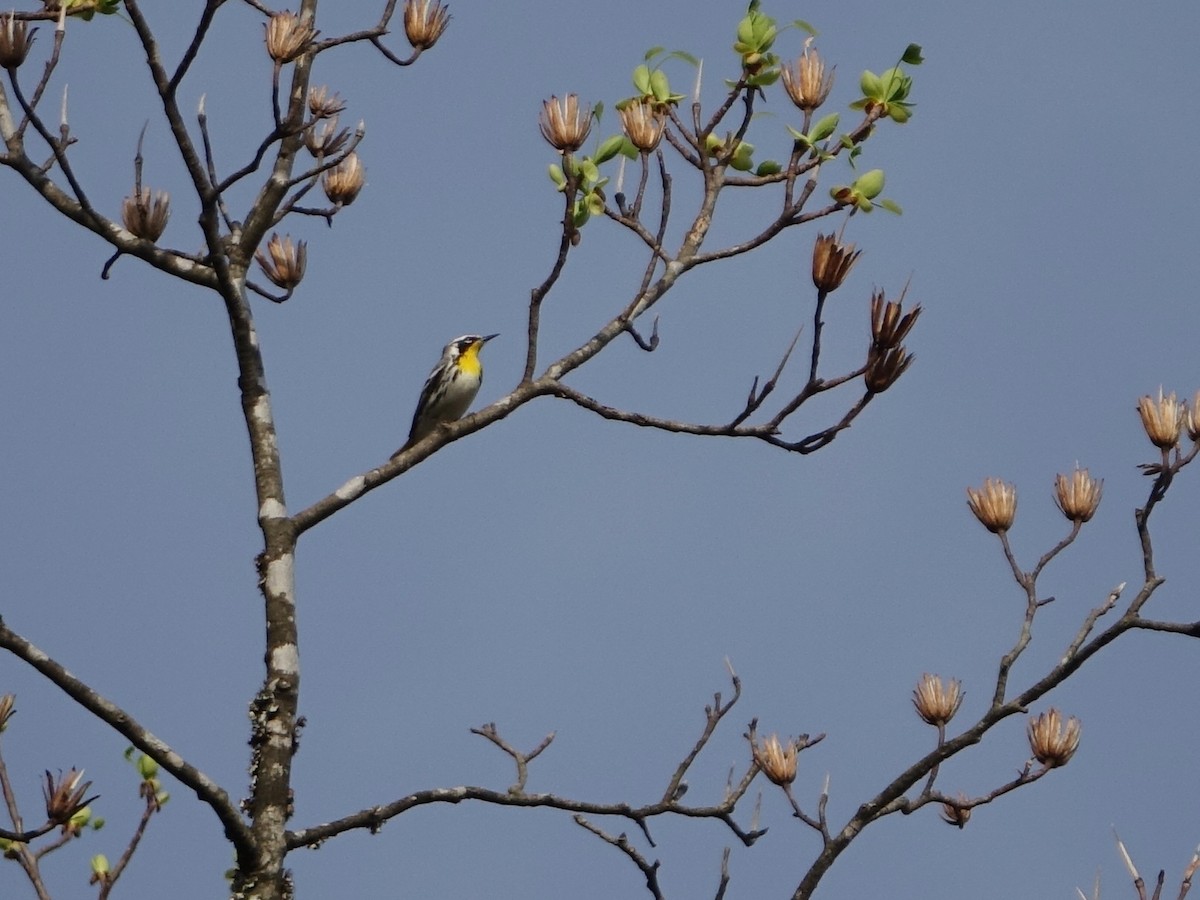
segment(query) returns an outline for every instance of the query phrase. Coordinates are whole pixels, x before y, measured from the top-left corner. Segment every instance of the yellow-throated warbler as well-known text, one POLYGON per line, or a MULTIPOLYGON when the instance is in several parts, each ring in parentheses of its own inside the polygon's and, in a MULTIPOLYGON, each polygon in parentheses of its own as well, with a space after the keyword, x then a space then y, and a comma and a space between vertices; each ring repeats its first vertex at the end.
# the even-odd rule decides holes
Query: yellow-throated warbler
POLYGON ((464 335, 453 340, 445 346, 441 358, 426 380, 415 410, 408 440, 393 456, 397 455, 410 447, 432 432, 441 423, 455 421, 463 416, 476 396, 482 382, 482 369, 479 354, 484 344, 498 334, 483 335, 464 335))

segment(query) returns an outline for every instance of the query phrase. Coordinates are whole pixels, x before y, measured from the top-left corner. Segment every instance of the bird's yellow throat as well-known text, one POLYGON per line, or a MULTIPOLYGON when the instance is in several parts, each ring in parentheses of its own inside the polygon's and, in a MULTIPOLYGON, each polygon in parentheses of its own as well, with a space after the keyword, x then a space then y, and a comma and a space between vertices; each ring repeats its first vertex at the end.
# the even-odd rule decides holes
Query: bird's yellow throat
POLYGON ((479 357, 479 352, 483 346, 483 342, 477 341, 460 354, 458 361, 458 365, 464 374, 473 375, 479 375, 481 372, 481 365, 479 357))

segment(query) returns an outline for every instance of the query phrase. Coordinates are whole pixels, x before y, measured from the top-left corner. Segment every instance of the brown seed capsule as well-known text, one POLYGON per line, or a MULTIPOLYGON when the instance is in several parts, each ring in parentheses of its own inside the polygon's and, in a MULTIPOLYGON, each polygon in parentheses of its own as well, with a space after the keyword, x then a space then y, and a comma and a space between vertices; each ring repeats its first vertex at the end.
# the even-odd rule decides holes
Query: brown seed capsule
POLYGON ((664 133, 666 121, 666 115, 652 104, 644 102, 631 103, 619 111, 622 127, 629 140, 639 151, 650 152, 656 149, 664 133))
POLYGON ((827 293, 836 290, 843 282, 862 251, 856 250, 854 244, 840 244, 833 235, 824 235, 818 234, 814 246, 812 258, 812 278, 817 289, 827 293))
POLYGON ((0 16, 0 67, 11 71, 20 67, 26 58, 33 42, 36 29, 27 29, 26 21, 16 19, 14 11, 0 16))
POLYGON ((1103 488, 1103 480, 1092 479, 1087 469, 1076 468, 1071 475, 1058 474, 1055 478, 1055 502, 1066 518, 1073 522, 1086 523, 1093 517, 1101 499, 1103 488))
POLYGON ((914 361, 915 357, 909 354, 904 346, 898 346, 879 353, 873 349, 868 355, 867 370, 864 377, 867 389, 876 394, 882 393, 892 386, 914 361))
POLYGON ((565 96, 561 101, 556 95, 543 102, 543 109, 539 119, 539 127, 545 139, 557 150, 563 153, 574 152, 580 148, 589 134, 591 125, 591 107, 581 108, 577 94, 572 93, 565 96))
POLYGON ((15 713, 14 702, 15 704, 15 695, 10 692, 0 696, 0 732, 4 731, 8 722, 15 713))
POLYGON ((972 809, 964 805, 969 801, 965 794, 959 793, 958 798, 962 805, 947 802, 942 804, 941 818, 946 822, 961 829, 965 827, 971 816, 972 809))
POLYGON ((303 132, 303 139, 306 147, 314 157, 326 157, 335 155, 346 145, 350 135, 349 129, 338 129, 338 114, 312 122, 303 132))
POLYGON ((954 678, 944 683, 940 676, 926 673, 922 677, 913 693, 913 703, 917 713, 923 721, 932 726, 944 726, 952 719, 961 704, 963 697, 960 682, 954 678))
POLYGON ((1056 708, 1050 708, 1045 712, 1031 720, 1027 728, 1028 739, 1032 754, 1040 763, 1049 768, 1059 767, 1067 764, 1075 753, 1079 743, 1081 728, 1079 720, 1073 716, 1063 725, 1061 714, 1056 708))
POLYGON ((43 787, 47 819, 61 825, 66 824, 72 816, 95 798, 83 799, 93 782, 82 782, 83 772, 72 769, 64 775, 60 772, 57 780, 49 771, 45 771, 45 783, 43 787))
POLYGON ((798 764, 798 749, 794 741, 789 741, 786 749, 781 743, 777 735, 772 735, 758 744, 752 745, 753 760, 772 782, 780 786, 790 785, 796 778, 798 764))
POLYGON ((308 96, 308 107, 311 114, 314 118, 328 118, 336 115, 345 110, 345 104, 339 93, 330 93, 330 89, 324 85, 316 87, 311 87, 308 96))
POLYGON ((294 243, 290 235, 281 238, 277 233, 273 233, 267 244, 268 257, 261 249, 256 252, 255 258, 266 277, 279 288, 290 291, 300 283, 304 276, 306 265, 306 242, 298 241, 294 243))
POLYGON ((888 350, 899 345, 911 330, 920 314, 922 307, 917 305, 908 314, 903 314, 901 302, 886 301, 883 291, 876 291, 872 293, 871 306, 871 326, 873 346, 880 351, 888 350))
POLYGON ((152 193, 150 189, 144 187, 132 196, 125 197, 122 204, 122 220, 126 229, 138 237, 152 242, 157 241, 165 229, 169 218, 169 194, 164 191, 156 191, 152 193))
POLYGON ((1189 438, 1194 442, 1200 442, 1200 391, 1198 391, 1195 396, 1192 403, 1188 409, 1185 424, 1189 438))
POLYGON ((356 153, 351 152, 338 165, 325 172, 322 183, 324 191, 330 202, 339 206, 348 206, 355 200, 365 184, 365 171, 356 153))
POLYGON ((1017 499, 1015 486, 994 478, 986 478, 981 489, 967 488, 968 504, 972 512, 984 527, 993 533, 1007 532, 1011 527, 1015 518, 1017 499))
POLYGON ((1177 444, 1180 436, 1184 414, 1183 404, 1178 401, 1174 392, 1164 396, 1161 386, 1156 399, 1151 396, 1144 396, 1139 400, 1137 408, 1147 435, 1153 444, 1163 450, 1169 450, 1177 444))
POLYGON ((302 21, 300 16, 289 11, 273 14, 265 25, 266 32, 265 40, 268 53, 275 62, 281 65, 292 61, 306 51, 315 34, 311 24, 302 21))
POLYGON ((807 48, 795 62, 781 64, 780 73, 785 90, 795 106, 802 110, 811 112, 822 105, 826 100, 833 85, 833 71, 826 72, 823 60, 815 49, 807 48))
POLYGON ((415 49, 426 50, 432 48, 447 28, 450 18, 448 7, 444 7, 439 0, 406 0, 404 7, 404 26, 407 39, 415 49))

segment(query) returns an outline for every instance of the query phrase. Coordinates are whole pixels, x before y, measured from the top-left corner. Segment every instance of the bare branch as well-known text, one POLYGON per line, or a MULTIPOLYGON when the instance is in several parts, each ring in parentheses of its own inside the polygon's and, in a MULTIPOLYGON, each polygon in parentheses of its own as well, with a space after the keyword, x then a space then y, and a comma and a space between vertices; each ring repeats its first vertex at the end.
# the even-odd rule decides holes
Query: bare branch
POLYGON ((173 749, 134 720, 130 714, 89 687, 42 651, 14 632, 0 618, 0 648, 5 649, 34 668, 93 715, 110 726, 195 793, 197 797, 213 809, 239 856, 248 862, 255 852, 248 828, 226 792, 201 771, 186 761, 173 749))
POLYGON ((664 896, 660 889, 657 878, 657 871, 660 865, 658 860, 650 864, 629 842, 627 836, 623 833, 615 837, 608 834, 585 819, 582 815, 576 814, 573 818, 576 823, 602 840, 622 851, 635 864, 645 877, 647 889, 656 900, 664 900, 664 896))
POLYGON ((528 776, 528 763, 542 753, 550 744, 554 740, 555 732, 550 732, 532 751, 525 753, 518 751, 505 741, 499 734, 495 723, 488 723, 478 728, 471 728, 471 733, 479 735, 489 740, 513 759, 517 769, 517 781, 508 789, 510 794, 523 794, 528 776))

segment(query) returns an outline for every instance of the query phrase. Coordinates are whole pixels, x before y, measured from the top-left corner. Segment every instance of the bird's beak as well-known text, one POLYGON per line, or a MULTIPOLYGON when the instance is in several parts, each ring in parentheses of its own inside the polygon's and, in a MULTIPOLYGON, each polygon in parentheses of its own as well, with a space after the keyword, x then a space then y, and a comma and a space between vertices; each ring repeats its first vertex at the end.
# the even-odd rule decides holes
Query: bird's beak
POLYGON ((497 333, 488 335, 481 337, 481 343, 485 343, 500 335, 497 333))

